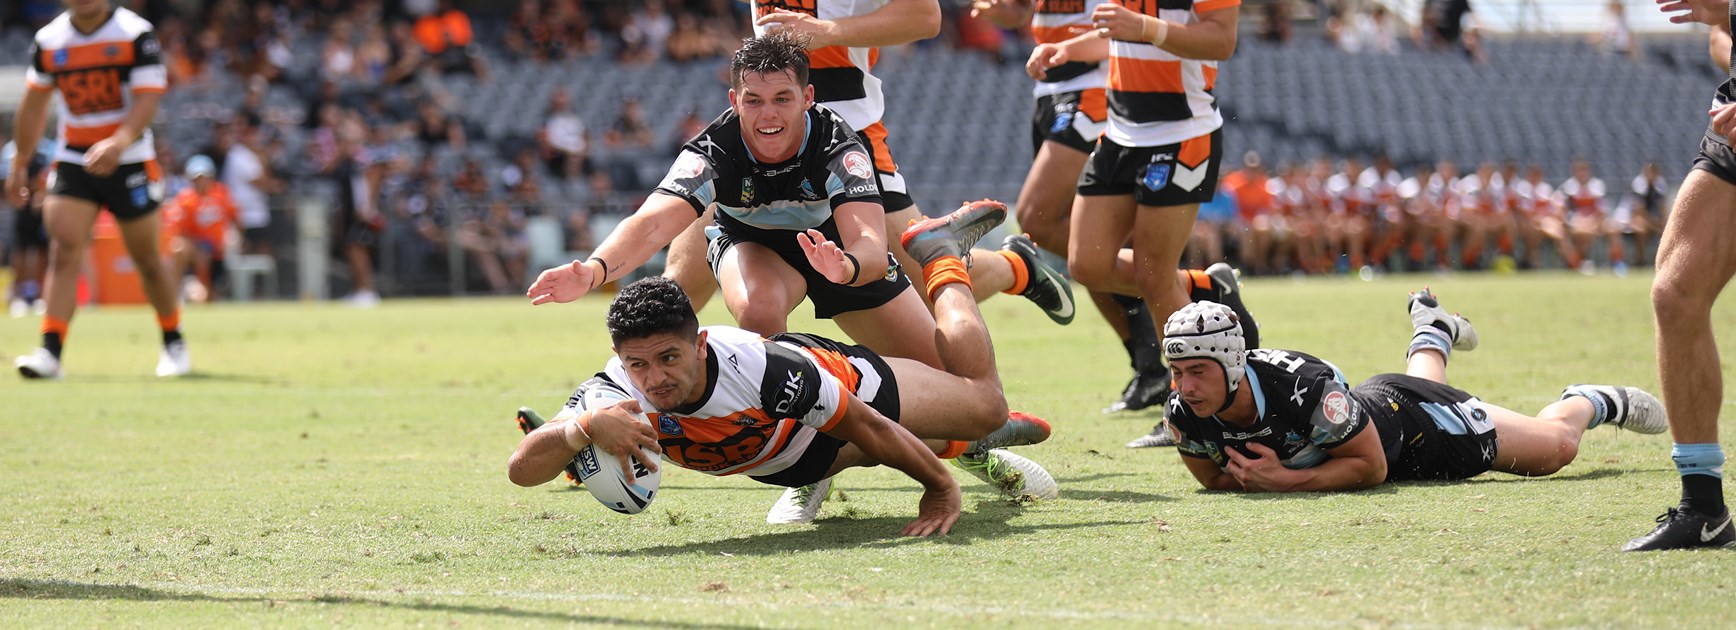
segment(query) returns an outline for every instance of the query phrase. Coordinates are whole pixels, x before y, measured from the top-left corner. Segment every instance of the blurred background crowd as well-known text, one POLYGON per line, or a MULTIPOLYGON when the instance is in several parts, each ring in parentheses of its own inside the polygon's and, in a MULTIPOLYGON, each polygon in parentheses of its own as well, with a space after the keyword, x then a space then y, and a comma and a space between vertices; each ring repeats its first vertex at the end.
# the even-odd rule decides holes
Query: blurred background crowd
MULTIPOLYGON (((583 256, 658 183, 679 146, 726 107, 723 66, 739 40, 750 35, 751 5, 733 0, 532 0, 489 2, 434 0, 131 0, 120 2, 156 23, 172 85, 154 127, 160 162, 171 172, 169 198, 189 186, 189 159, 204 155, 236 206, 234 258, 256 273, 200 282, 261 282, 269 297, 348 297, 360 306, 398 295, 517 293, 540 268, 583 256)), ((1197 262, 1227 259, 1248 273, 1346 274, 1428 270, 1570 268, 1590 273, 1647 264, 1704 118, 1702 105, 1712 84, 1701 36, 1684 30, 1645 37, 1628 13, 1651 12, 1650 2, 1555 2, 1567 11, 1536 10, 1537 2, 1244 0, 1241 48, 1224 66, 1216 91, 1226 115, 1226 146, 1242 168, 1225 176, 1218 200, 1203 209, 1190 256, 1197 262)), ((890 143, 921 207, 940 212, 983 195, 1013 201, 1029 163, 1030 80, 1021 71, 1031 38, 969 17, 968 3, 947 1, 941 37, 882 53, 877 75, 886 80, 890 143)), ((26 65, 30 35, 62 10, 55 0, 13 0, 0 13, 0 67, 26 65)))

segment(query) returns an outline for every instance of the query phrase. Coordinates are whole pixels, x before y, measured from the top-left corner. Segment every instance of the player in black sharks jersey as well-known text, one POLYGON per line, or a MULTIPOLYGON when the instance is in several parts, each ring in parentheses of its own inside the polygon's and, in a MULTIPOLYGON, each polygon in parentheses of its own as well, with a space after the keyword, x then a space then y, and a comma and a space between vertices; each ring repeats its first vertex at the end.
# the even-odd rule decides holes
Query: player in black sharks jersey
MULTIPOLYGON (((841 116, 814 101, 814 87, 808 83, 806 51, 798 40, 777 34, 746 41, 731 65, 730 109, 688 143, 657 190, 598 247, 593 257, 543 271, 528 293, 534 304, 571 301, 643 264, 712 207, 719 235, 711 243, 710 258, 728 309, 742 327, 767 336, 786 331, 787 315, 805 298, 812 299, 817 317, 833 319, 852 340, 883 355, 911 358, 939 368, 941 359, 934 343, 934 317, 889 253, 882 198, 870 154, 841 116)), ((995 201, 969 203, 971 224, 954 226, 964 239, 979 238, 1005 217, 1005 207, 995 201)))
POLYGON ((1327 361, 1302 353, 1273 349, 1247 350, 1235 312, 1217 303, 1197 302, 1184 306, 1166 321, 1163 345, 1176 386, 1166 417, 1187 469, 1208 489, 1265 492, 1355 490, 1392 480, 1469 478, 1492 469, 1532 477, 1552 474, 1574 460, 1582 432, 1607 422, 1639 433, 1661 433, 1666 425, 1659 400, 1635 387, 1570 385, 1559 400, 1532 417, 1490 404, 1447 384, 1445 369, 1452 349, 1471 350, 1478 342, 1470 322, 1441 308, 1428 289, 1410 296, 1409 310, 1414 328, 1404 374, 1381 374, 1351 389, 1340 371, 1327 361))

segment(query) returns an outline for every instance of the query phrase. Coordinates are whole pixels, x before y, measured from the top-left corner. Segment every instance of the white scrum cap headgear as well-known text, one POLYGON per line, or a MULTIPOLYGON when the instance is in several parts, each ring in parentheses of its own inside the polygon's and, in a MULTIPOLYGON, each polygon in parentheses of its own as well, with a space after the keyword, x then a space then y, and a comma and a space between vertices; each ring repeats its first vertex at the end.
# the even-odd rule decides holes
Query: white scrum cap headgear
MULTIPOLYGON (((1204 358, 1215 361, 1223 368, 1227 382, 1226 392, 1231 395, 1236 392, 1245 374, 1245 355, 1246 345, 1239 319, 1230 307, 1213 302, 1201 301, 1188 304, 1172 314, 1165 323, 1162 350, 1169 361, 1204 358)), ((1225 407, 1233 397, 1228 395, 1225 407)))

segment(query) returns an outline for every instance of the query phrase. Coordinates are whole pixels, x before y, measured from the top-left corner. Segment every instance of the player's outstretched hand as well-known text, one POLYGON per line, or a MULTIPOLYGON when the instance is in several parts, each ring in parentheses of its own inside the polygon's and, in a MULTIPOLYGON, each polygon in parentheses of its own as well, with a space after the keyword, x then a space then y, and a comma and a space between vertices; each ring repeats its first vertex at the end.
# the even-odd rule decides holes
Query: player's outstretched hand
POLYGON ((1048 69, 1064 64, 1069 61, 1069 56, 1065 48, 1052 43, 1044 43, 1036 46, 1029 57, 1025 66, 1028 76, 1036 80, 1041 80, 1045 78, 1048 69))
POLYGON ((1700 23, 1712 26, 1719 26, 1729 19, 1728 4, 1725 0, 1656 0, 1660 12, 1667 14, 1671 22, 1677 24, 1700 23))
POLYGON ((598 284, 593 271, 587 266, 576 261, 572 263, 551 268, 542 272, 525 293, 534 306, 552 302, 563 303, 570 302, 583 296, 598 284))
POLYGON ((852 276, 857 274, 856 263, 845 256, 844 250, 817 230, 811 229, 797 234, 797 240, 812 268, 826 278, 837 284, 848 284, 852 276))
POLYGON ((926 489, 919 505, 919 517, 902 529, 901 534, 905 536, 925 537, 932 535, 947 535, 960 515, 962 501, 957 483, 951 483, 947 489, 940 491, 926 489))
POLYGON ((634 479, 630 460, 637 459, 651 472, 659 471, 658 462, 653 460, 649 461, 641 456, 640 449, 661 452, 655 435, 648 424, 639 420, 642 409, 638 400, 623 400, 598 410, 592 415, 589 428, 593 444, 605 452, 615 456, 620 460, 625 478, 634 479))

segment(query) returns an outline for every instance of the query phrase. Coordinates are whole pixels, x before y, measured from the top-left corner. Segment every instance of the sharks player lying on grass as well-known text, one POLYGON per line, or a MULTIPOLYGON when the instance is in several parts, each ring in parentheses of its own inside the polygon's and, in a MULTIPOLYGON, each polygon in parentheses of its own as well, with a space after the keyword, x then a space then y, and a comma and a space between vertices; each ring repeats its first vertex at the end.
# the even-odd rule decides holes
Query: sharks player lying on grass
MULTIPOLYGON (((1039 466, 1002 448, 1041 442, 1049 437, 1049 426, 1038 419, 1009 420, 990 342, 959 255, 966 249, 944 221, 913 225, 903 242, 923 264, 949 372, 913 360, 880 356, 864 348, 806 334, 786 333, 765 337, 729 325, 700 328, 686 296, 671 279, 649 278, 626 287, 611 304, 607 320, 616 356, 600 374, 583 384, 559 416, 527 434, 510 460, 509 478, 527 488, 555 479, 583 447, 594 443, 630 467, 629 454, 640 448, 658 449, 673 464, 713 475, 745 474, 764 483, 794 488, 812 484, 849 467, 887 464, 924 485, 918 518, 903 529, 905 535, 947 534, 960 514, 959 488, 939 460, 974 452, 994 463, 992 479, 1002 491, 1045 498, 1057 496, 1053 478, 1039 466), (978 420, 1002 420, 1002 428, 971 442, 961 431, 978 420)), ((657 462, 640 462, 655 471, 657 462)))
POLYGON ((1583 432, 1606 423, 1640 433, 1659 434, 1667 428, 1662 404, 1650 394, 1633 387, 1574 385, 1533 417, 1487 403, 1447 384, 1446 365, 1452 349, 1471 350, 1478 339, 1469 321, 1443 310, 1428 289, 1410 295, 1409 309, 1413 327, 1405 374, 1378 374, 1352 389, 1332 363, 1302 353, 1275 349, 1245 350, 1240 324, 1231 309, 1211 302, 1190 303, 1165 322, 1163 346, 1176 387, 1165 417, 1186 467, 1206 489, 1258 492, 1361 490, 1390 480, 1470 478, 1491 469, 1526 476, 1552 475, 1575 459, 1583 432))

